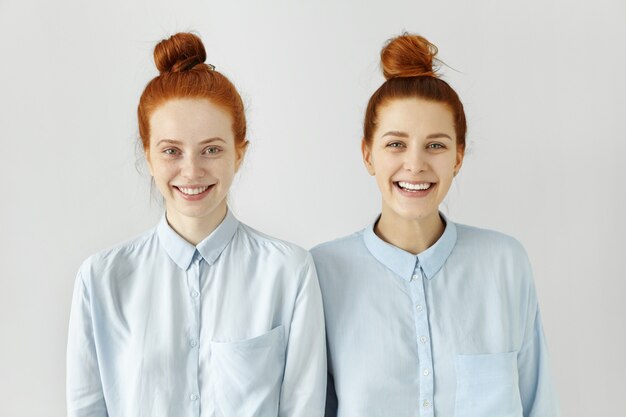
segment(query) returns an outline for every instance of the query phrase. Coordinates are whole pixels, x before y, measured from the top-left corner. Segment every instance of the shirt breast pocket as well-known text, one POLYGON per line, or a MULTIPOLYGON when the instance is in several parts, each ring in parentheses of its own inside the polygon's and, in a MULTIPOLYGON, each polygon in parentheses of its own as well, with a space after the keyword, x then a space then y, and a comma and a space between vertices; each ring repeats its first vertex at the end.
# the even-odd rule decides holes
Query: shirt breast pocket
POLYGON ((455 413, 455 417, 483 417, 487 416, 510 417, 522 417, 522 408, 519 390, 517 363, 517 352, 471 355, 457 355, 455 359, 455 365, 457 376, 457 383, 455 413))
POLYGON ((231 342, 211 342, 211 366, 217 413, 219 417, 231 417, 276 416, 278 412, 278 406, 284 370, 286 337, 284 325, 280 325, 268 332, 253 338, 231 342))

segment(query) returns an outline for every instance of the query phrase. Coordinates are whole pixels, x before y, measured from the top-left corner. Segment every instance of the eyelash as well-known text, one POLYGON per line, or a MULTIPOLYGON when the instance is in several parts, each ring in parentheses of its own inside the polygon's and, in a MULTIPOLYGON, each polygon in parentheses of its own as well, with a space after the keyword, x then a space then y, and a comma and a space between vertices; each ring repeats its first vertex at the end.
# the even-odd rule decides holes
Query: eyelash
POLYGON ((209 147, 208 147, 202 152, 210 155, 215 155, 221 152, 221 150, 219 147, 215 146, 211 146, 209 147), (215 150, 214 152, 210 152, 210 150, 215 150))
MULTIPOLYGON (((202 153, 205 154, 211 155, 215 155, 221 152, 222 151, 219 147, 215 146, 212 146, 205 148, 202 153)), ((162 153, 168 156, 174 156, 180 154, 180 150, 173 148, 167 148, 162 151, 162 153)))
POLYGON ((162 151, 162 152, 167 155, 169 156, 174 155, 179 153, 179 151, 175 149, 171 148, 167 148, 162 151))
MULTIPOLYGON (((445 149, 444 145, 440 143, 430 143, 432 144, 428 144, 426 148, 438 150, 439 149, 445 149)), ((404 143, 398 142, 390 142, 386 147, 398 149, 397 148, 405 147, 404 143)))
POLYGON ((446 147, 442 144, 438 143, 432 143, 428 145, 428 148, 435 149, 443 149, 446 147))

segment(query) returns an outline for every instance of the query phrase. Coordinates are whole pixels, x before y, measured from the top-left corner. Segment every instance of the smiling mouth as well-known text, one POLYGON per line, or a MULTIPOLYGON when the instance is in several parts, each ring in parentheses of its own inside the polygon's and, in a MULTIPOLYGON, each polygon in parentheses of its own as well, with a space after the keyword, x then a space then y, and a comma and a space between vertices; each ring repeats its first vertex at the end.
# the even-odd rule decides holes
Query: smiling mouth
POLYGON ((202 200, 213 188, 216 184, 207 185, 190 187, 180 187, 175 185, 173 186, 180 194, 185 200, 189 201, 193 201, 202 200))
POLYGON ((420 183, 411 183, 403 181, 398 181, 393 184, 404 191, 418 193, 416 192, 425 191, 431 188, 435 184, 433 183, 424 182, 420 183))
POLYGON ((205 193, 208 189, 212 188, 213 185, 206 185, 208 186, 194 187, 185 187, 173 186, 184 195, 189 196, 196 196, 205 193))

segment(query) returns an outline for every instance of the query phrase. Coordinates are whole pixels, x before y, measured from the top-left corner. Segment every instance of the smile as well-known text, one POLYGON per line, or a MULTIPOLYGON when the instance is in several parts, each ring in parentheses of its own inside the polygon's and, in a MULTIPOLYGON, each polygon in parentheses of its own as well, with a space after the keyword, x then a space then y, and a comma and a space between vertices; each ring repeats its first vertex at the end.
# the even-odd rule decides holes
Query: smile
POLYGON ((206 186, 197 188, 192 188, 178 187, 174 186, 184 194, 189 195, 196 195, 202 193, 207 190, 210 186, 206 186))
POLYGON ((433 184, 434 183, 411 183, 403 181, 398 181, 400 182, 395 182, 393 183, 399 187, 397 188, 399 188, 405 191, 414 192, 424 191, 429 189, 433 184))
POLYGON ((210 191, 214 188, 215 184, 204 186, 191 186, 189 187, 175 186, 172 187, 177 190, 178 194, 184 199, 188 201, 195 201, 203 199, 210 191))

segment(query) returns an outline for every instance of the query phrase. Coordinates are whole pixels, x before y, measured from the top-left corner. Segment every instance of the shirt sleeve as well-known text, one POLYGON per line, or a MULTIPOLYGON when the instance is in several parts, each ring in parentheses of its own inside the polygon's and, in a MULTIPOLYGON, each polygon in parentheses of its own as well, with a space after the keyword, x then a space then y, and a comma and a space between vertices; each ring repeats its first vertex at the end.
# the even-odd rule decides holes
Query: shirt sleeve
POLYGON ((80 270, 75 281, 69 324, 67 352, 67 378, 66 382, 67 408, 67 417, 104 417, 108 415, 104 398, 97 355, 95 346, 92 322, 92 316, 89 292, 82 278, 80 270))
POLYGON ((323 417, 327 377, 325 331, 324 319, 320 289, 312 257, 308 254, 302 271, 300 288, 297 295, 287 343, 285 369, 281 394, 279 412, 279 417, 323 417))
POLYGON ((546 340, 542 326, 540 313, 529 262, 526 262, 526 272, 529 278, 529 298, 528 319, 525 335, 517 359, 518 363, 519 385, 524 417, 560 417, 560 412, 558 402, 551 374, 546 340))

